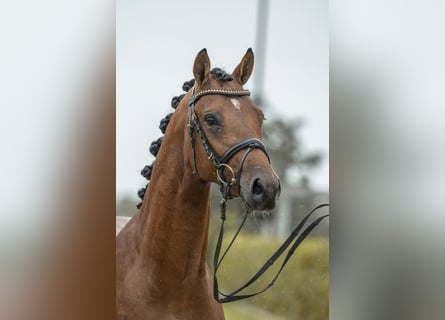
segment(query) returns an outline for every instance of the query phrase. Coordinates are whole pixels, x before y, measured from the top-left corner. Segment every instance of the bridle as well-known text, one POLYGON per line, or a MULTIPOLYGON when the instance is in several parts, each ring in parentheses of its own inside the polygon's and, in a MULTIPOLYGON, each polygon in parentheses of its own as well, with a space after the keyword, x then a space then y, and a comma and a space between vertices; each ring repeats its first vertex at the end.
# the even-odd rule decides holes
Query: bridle
POLYGON ((264 144, 261 140, 254 138, 244 140, 232 146, 220 157, 214 152, 205 135, 202 129, 198 118, 195 112, 195 104, 201 96, 210 95, 222 95, 231 97, 250 96, 250 91, 244 90, 206 89, 195 93, 195 87, 193 87, 189 104, 189 113, 187 126, 192 150, 194 173, 199 177, 196 159, 195 141, 193 133, 195 130, 201 141, 209 160, 211 160, 216 170, 217 179, 220 183, 221 199, 220 203, 221 215, 221 224, 214 256, 214 292, 214 299, 220 303, 225 303, 249 298, 259 294, 265 291, 272 286, 296 249, 317 225, 325 218, 329 216, 328 214, 321 216, 316 219, 300 233, 303 227, 311 215, 320 208, 330 206, 327 204, 323 204, 316 207, 309 212, 301 221, 286 240, 251 279, 238 289, 228 294, 223 293, 219 289, 216 275, 219 267, 241 230, 251 209, 246 209, 243 219, 238 229, 220 259, 220 254, 222 245, 224 229, 224 225, 226 218, 226 201, 232 198, 229 191, 231 186, 237 183, 240 189, 240 181, 243 165, 249 153, 255 149, 259 149, 263 151, 270 164, 270 157, 264 144), (237 294, 251 285, 265 272, 266 272, 291 244, 292 244, 278 271, 266 287, 259 291, 249 294, 237 294), (237 152, 246 149, 241 159, 237 171, 230 167, 228 163, 237 152), (231 174, 230 179, 226 179, 224 172, 226 168, 231 174))
POLYGON ((211 95, 221 95, 233 97, 246 96, 250 96, 250 91, 246 90, 205 89, 195 94, 195 87, 193 87, 191 97, 189 101, 189 113, 187 126, 189 134, 192 151, 194 169, 194 173, 199 176, 199 172, 197 167, 196 158, 195 141, 193 131, 195 130, 201 141, 209 160, 211 160, 216 170, 217 178, 221 185, 221 192, 226 194, 227 198, 231 198, 229 191, 230 187, 238 182, 238 188, 240 188, 239 180, 240 181, 243 165, 249 153, 255 149, 260 149, 266 155, 270 164, 270 157, 264 144, 261 140, 254 138, 250 138, 242 141, 232 146, 219 158, 209 143, 202 129, 198 118, 195 112, 195 104, 202 96, 211 95), (233 157, 236 154, 243 149, 247 149, 242 157, 236 172, 228 163, 233 157), (225 169, 227 169, 232 177, 226 180, 224 173, 225 169))

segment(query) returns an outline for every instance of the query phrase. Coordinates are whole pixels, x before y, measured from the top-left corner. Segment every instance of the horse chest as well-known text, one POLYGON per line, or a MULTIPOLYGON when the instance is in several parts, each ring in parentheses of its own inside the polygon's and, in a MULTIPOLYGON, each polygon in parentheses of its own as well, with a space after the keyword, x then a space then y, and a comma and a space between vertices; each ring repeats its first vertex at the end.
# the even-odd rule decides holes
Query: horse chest
POLYGON ((135 267, 130 274, 126 276, 123 284, 119 286, 122 291, 120 291, 117 306, 118 320, 147 320, 151 319, 192 320, 209 319, 222 320, 224 317, 222 306, 214 300, 211 294, 212 282, 207 270, 206 276, 199 279, 191 277, 174 286, 166 280, 154 279, 146 278, 147 272, 135 267))
POLYGON ((224 315, 221 305, 213 301, 204 301, 201 299, 191 300, 186 298, 184 299, 166 301, 153 301, 149 303, 142 301, 136 303, 118 304, 117 320, 157 320, 161 319, 172 320, 224 320, 224 315))

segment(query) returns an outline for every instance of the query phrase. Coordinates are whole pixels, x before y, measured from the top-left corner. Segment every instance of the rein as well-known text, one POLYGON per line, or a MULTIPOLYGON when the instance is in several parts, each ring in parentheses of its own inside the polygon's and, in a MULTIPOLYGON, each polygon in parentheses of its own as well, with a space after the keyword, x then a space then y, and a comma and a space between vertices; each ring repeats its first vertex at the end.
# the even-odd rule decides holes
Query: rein
MULTIPOLYGON (((245 90, 235 90, 211 89, 203 90, 195 94, 195 89, 193 86, 192 94, 189 104, 188 130, 192 149, 194 168, 194 174, 199 175, 196 162, 195 147, 195 141, 193 135, 194 129, 200 138, 205 151, 212 162, 216 170, 217 177, 221 185, 220 189, 222 198, 220 202, 221 216, 221 224, 214 256, 214 291, 213 289, 214 299, 220 303, 224 303, 236 301, 252 297, 264 292, 274 284, 286 264, 297 248, 316 226, 324 219, 329 216, 328 214, 321 216, 316 219, 300 233, 307 221, 314 212, 321 208, 329 206, 328 204, 323 204, 319 205, 310 211, 300 222, 285 241, 266 262, 254 276, 238 289, 228 294, 221 292, 218 287, 217 272, 222 262, 241 230, 248 216, 249 209, 246 210, 244 217, 234 236, 220 259, 224 229, 224 225, 226 218, 226 206, 227 200, 232 199, 230 192, 230 187, 240 181, 241 174, 244 162, 251 151, 255 149, 259 149, 263 151, 267 157, 270 164, 270 157, 264 144, 261 140, 254 138, 244 140, 231 147, 220 157, 215 154, 204 133, 200 125, 199 120, 195 112, 195 104, 200 97, 207 95, 242 96, 249 96, 251 91, 245 90), (285 257, 278 271, 266 287, 259 291, 249 294, 237 294, 250 286, 266 272, 285 251, 292 244, 285 257), (243 149, 247 149, 241 159, 237 173, 230 167, 228 163, 233 156, 243 149), (225 179, 224 172, 225 168, 229 171, 231 176, 229 180, 225 179)), ((240 188, 239 182, 237 187, 240 188)))
POLYGON ((216 275, 219 267, 228 251, 239 234, 247 218, 247 211, 238 229, 223 254, 221 258, 219 258, 222 245, 224 227, 224 223, 226 219, 225 210, 226 212, 226 201, 223 197, 220 204, 221 210, 221 225, 216 247, 214 257, 214 299, 221 303, 224 303, 236 301, 252 297, 262 293, 274 285, 275 282, 289 260, 298 247, 316 226, 324 219, 330 215, 327 214, 319 217, 315 220, 300 234, 299 233, 311 215, 320 208, 330 206, 327 204, 323 204, 319 205, 310 211, 300 222, 281 246, 276 251, 264 264, 256 274, 242 286, 238 289, 228 294, 221 292, 218 287, 218 283, 216 275), (266 287, 256 292, 249 294, 242 294, 238 295, 236 294, 245 289, 251 285, 263 275, 285 251, 295 239, 295 241, 287 253, 278 271, 266 287))

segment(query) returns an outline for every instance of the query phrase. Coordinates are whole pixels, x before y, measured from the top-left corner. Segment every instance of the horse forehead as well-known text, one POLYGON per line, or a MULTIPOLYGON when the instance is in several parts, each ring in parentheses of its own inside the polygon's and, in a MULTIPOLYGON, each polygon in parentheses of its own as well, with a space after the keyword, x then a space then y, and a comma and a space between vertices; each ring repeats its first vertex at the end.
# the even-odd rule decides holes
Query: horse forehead
POLYGON ((233 96, 231 97, 227 97, 228 99, 224 101, 224 102, 221 106, 223 107, 222 110, 226 110, 228 111, 227 115, 230 117, 234 117, 239 118, 244 120, 242 121, 246 121, 249 119, 255 122, 257 118, 257 114, 256 113, 255 108, 249 101, 244 98, 246 97, 239 97, 233 96), (231 108, 232 112, 229 111, 231 108))
POLYGON ((239 98, 233 97, 231 98, 230 99, 230 100, 233 106, 236 110, 241 111, 241 105, 238 99, 239 98))

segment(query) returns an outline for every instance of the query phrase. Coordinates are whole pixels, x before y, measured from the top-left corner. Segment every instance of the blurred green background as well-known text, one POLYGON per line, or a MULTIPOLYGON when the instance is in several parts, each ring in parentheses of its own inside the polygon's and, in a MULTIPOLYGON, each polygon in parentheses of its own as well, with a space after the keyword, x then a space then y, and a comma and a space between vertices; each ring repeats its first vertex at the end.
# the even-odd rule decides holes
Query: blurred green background
MULTIPOLYGON (((329 313, 329 284, 328 239, 315 237, 305 240, 288 263, 275 284, 265 292, 255 297, 245 300, 247 302, 232 302, 223 305, 227 319, 243 320, 254 319, 294 319, 317 320, 328 319, 329 313)), ((256 235, 242 235, 235 244, 233 250, 225 259, 219 272, 218 279, 224 293, 236 289, 246 282, 261 266, 282 242, 273 238, 256 235)), ((264 288, 273 276, 281 263, 277 262, 272 269, 267 271, 249 291, 264 288)))
MULTIPOLYGON (((233 320, 289 319, 322 320, 329 318, 329 242, 327 236, 320 235, 307 238, 298 248, 285 267, 274 285, 262 294, 245 300, 223 304, 226 319, 233 320)), ((283 237, 266 233, 269 216, 256 215, 249 216, 245 228, 238 237, 218 270, 218 279, 221 292, 228 293, 239 288, 253 276, 284 241, 283 237)), ((219 211, 215 210, 211 216, 208 255, 208 264, 213 268, 213 256, 220 225, 219 211)), ((244 294, 254 292, 266 287, 281 265, 287 250, 263 276, 249 288, 240 293, 244 294)), ((223 251, 232 238, 242 216, 235 212, 229 212, 224 235, 223 251)))

